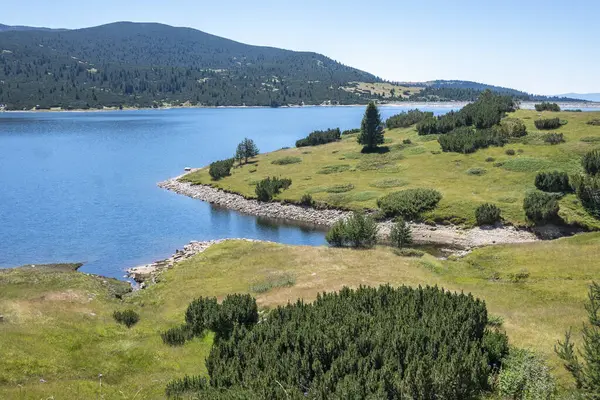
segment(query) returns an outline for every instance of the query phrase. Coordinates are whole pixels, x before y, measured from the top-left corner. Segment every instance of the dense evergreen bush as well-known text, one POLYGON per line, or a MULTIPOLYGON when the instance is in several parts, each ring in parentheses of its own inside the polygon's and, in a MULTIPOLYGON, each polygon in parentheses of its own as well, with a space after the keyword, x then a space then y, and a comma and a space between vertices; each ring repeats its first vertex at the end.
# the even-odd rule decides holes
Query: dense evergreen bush
POLYGON ((412 232, 410 227, 403 218, 399 217, 392 227, 390 231, 390 242, 394 247, 399 248, 403 248, 413 242, 412 237, 412 232))
POLYGON ((217 161, 211 163, 209 167, 209 174, 213 180, 218 180, 222 178, 230 175, 231 168, 232 168, 234 163, 234 159, 229 159, 225 160, 221 160, 217 161))
POLYGON ((517 118, 503 118, 500 123, 500 130, 501 134, 507 137, 512 138, 516 138, 526 136, 527 132, 526 127, 522 120, 517 118))
POLYGON ((501 365, 502 361, 509 353, 509 344, 507 335, 498 329, 493 328, 491 329, 486 329, 483 339, 483 347, 488 356, 488 363, 492 366, 497 368, 501 365))
POLYGON ((229 338, 216 340, 206 363, 213 389, 246 390, 263 399, 337 398, 344 399, 383 398, 472 399, 488 388, 488 377, 491 370, 484 342, 487 313, 485 304, 469 295, 449 293, 437 288, 416 288, 383 286, 377 289, 361 287, 355 290, 344 288, 340 292, 319 295, 313 303, 298 302, 273 309, 264 320, 251 328, 236 326, 229 338))
POLYGON ((588 176, 574 175, 571 180, 573 188, 584 208, 593 216, 600 219, 600 175, 588 176))
POLYGON ((596 126, 600 126, 600 119, 593 119, 587 122, 588 125, 596 126))
POLYGON ((326 239, 331 246, 338 247, 369 248, 374 246, 377 241, 377 232, 378 228, 375 220, 361 212, 354 212, 351 216, 346 219, 338 220, 331 228, 326 235, 326 239))
POLYGON ((499 134, 497 130, 493 128, 487 129, 480 129, 476 131, 469 127, 460 127, 445 135, 439 136, 438 141, 444 152, 454 152, 466 154, 474 152, 479 149, 491 146, 502 146, 507 142, 506 138, 499 134))
POLYGON ((187 375, 182 378, 172 380, 167 384, 166 388, 165 393, 167 397, 175 397, 180 396, 186 393, 196 393, 208 389, 210 385, 206 377, 200 376, 189 376, 187 375))
POLYGON ((210 329, 214 332, 217 339, 228 339, 236 326, 241 326, 249 328, 258 322, 258 311, 255 299, 250 294, 228 294, 219 307, 217 312, 211 324, 210 329))
POLYGON ((113 317, 115 320, 117 322, 124 325, 129 328, 134 325, 139 321, 139 314, 133 310, 127 309, 123 311, 116 311, 113 313, 113 317))
POLYGON ((493 204, 486 203, 477 207, 475 212, 476 220, 478 225, 492 225, 501 220, 501 212, 500 208, 493 204))
POLYGON ((514 149, 507 149, 505 152, 505 154, 510 156, 514 156, 516 153, 514 149))
POLYGON ((280 193, 282 190, 286 190, 292 183, 291 179, 287 178, 267 177, 256 184, 255 190, 258 200, 265 202, 271 201, 273 197, 280 193))
POLYGON ((566 142, 565 141, 563 133, 551 133, 544 135, 544 139, 543 137, 544 142, 553 145, 554 145, 566 142))
POLYGON ((582 165, 584 169, 587 174, 592 175, 600 174, 600 150, 594 150, 585 154, 582 160, 582 165))
POLYGON ((537 129, 544 130, 555 129, 560 127, 561 123, 559 118, 552 118, 548 119, 539 119, 534 122, 535 125, 537 129))
POLYGON ((563 360, 565 368, 571 373, 575 380, 578 388, 582 391, 585 399, 596 399, 600 398, 600 285, 594 282, 589 287, 588 300, 585 305, 588 316, 588 323, 583 326, 582 334, 583 344, 580 349, 580 355, 583 359, 583 363, 578 359, 574 344, 571 340, 571 330, 566 333, 564 342, 559 341, 555 347, 555 351, 559 357, 563 360))
POLYGON ((377 204, 386 217, 394 217, 399 216, 408 220, 420 218, 421 213, 434 209, 442 198, 441 193, 433 189, 419 188, 415 189, 407 189, 402 191, 394 192, 384 196, 377 200, 377 204))
POLYGON ((339 128, 332 129, 328 129, 323 131, 320 130, 314 131, 305 138, 296 141, 296 147, 300 147, 313 146, 320 145, 332 142, 339 141, 341 138, 341 132, 339 128))
POLYGON ((190 327, 184 324, 176 327, 171 328, 166 331, 161 333, 161 338, 164 344, 172 346, 182 346, 187 340, 191 339, 194 335, 190 327))
POLYGON ((355 134, 360 132, 360 128, 355 128, 353 129, 345 130, 341 132, 342 137, 344 135, 355 134))
POLYGON ((551 400, 556 390, 556 385, 549 369, 540 358, 531 351, 513 348, 507 357, 503 360, 502 367, 498 376, 497 387, 499 395, 506 399, 525 400, 533 399, 540 400, 551 400))
POLYGON ((435 134, 438 132, 437 129, 437 119, 433 117, 430 117, 425 119, 421 121, 416 125, 416 129, 419 135, 424 135, 435 134))
POLYGON ((559 206, 556 196, 544 192, 536 191, 526 194, 523 205, 524 210, 527 217, 530 221, 540 224, 555 221, 558 217, 559 206))
POLYGON ((388 129, 399 128, 406 128, 411 126, 425 119, 429 118, 433 118, 433 112, 423 112, 417 109, 414 109, 397 114, 390 117, 386 120, 386 126, 388 129))
POLYGON ((186 311, 185 315, 185 319, 187 326, 191 331, 194 336, 202 336, 206 329, 210 329, 215 320, 219 310, 218 304, 216 298, 209 298, 201 297, 191 302, 186 311))
POLYGON ((539 104, 535 104, 535 110, 539 112, 546 111, 558 112, 561 111, 560 107, 557 103, 543 102, 539 104))
POLYGON ((540 190, 546 192, 571 192, 572 190, 569 180, 569 177, 567 173, 558 171, 552 171, 550 172, 541 172, 536 175, 535 182, 535 186, 540 190))

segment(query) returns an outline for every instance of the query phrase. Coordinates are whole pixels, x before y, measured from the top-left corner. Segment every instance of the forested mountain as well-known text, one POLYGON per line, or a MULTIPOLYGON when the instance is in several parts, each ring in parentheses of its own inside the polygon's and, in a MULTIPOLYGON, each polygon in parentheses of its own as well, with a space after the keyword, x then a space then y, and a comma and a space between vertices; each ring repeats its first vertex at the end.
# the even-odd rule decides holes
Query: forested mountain
POLYGON ((6 104, 9 109, 40 107, 80 108, 125 105, 146 106, 184 103, 210 105, 252 105, 317 104, 326 101, 343 104, 365 102, 361 95, 350 93, 339 88, 351 81, 378 82, 378 78, 365 72, 348 67, 317 53, 291 51, 274 48, 247 45, 189 28, 178 28, 160 24, 120 22, 86 29, 49 31, 31 30, 9 30, 0 32, 0 103, 6 104))
POLYGON ((558 96, 563 96, 571 98, 579 99, 587 101, 596 102, 600 102, 600 93, 567 93, 569 94, 560 95, 558 96))
MULTIPOLYGON (((0 32, 7 31, 22 31, 33 30, 50 31, 55 29, 41 27, 19 26, 12 26, 8 25, 0 24, 0 32)), ((56 30, 60 30, 62 29, 58 29, 56 30)))

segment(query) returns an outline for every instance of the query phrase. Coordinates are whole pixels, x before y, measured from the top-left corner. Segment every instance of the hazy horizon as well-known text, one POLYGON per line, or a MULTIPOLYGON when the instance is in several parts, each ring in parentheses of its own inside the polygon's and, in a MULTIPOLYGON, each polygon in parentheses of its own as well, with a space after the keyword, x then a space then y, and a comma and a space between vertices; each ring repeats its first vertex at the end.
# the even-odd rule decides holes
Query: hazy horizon
POLYGON ((228 3, 201 4, 187 0, 174 1, 167 4, 155 0, 122 2, 106 0, 101 7, 90 6, 88 12, 81 13, 81 3, 69 0, 50 3, 34 0, 27 3, 12 3, 4 7, 1 24, 73 29, 91 27, 119 21, 154 22, 175 26, 193 28, 215 35, 249 44, 320 53, 342 63, 369 72, 389 81, 419 82, 439 79, 450 80, 465 80, 512 88, 536 94, 591 93, 600 92, 600 83, 595 77, 596 66, 600 61, 600 56, 593 52, 594 38, 586 29, 594 24, 594 17, 600 9, 600 5, 590 2, 551 5, 537 0, 526 3, 511 0, 497 4, 482 4, 471 0, 448 4, 442 0, 401 4, 386 0, 377 5, 366 8, 364 4, 353 1, 332 0, 326 4, 313 0, 289 4, 268 0, 255 5, 236 0, 228 3), (372 21, 365 22, 365 15, 372 15, 372 21))

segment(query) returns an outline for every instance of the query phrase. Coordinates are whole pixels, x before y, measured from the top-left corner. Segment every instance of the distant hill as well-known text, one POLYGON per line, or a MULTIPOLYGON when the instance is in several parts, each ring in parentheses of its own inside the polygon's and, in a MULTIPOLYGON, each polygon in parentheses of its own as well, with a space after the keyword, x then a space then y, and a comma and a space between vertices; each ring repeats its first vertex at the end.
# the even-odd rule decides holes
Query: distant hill
POLYGON ((28 31, 32 30, 49 31, 56 30, 60 31, 64 31, 64 29, 54 29, 42 27, 19 26, 12 26, 8 25, 0 24, 0 32, 9 31, 28 31))
POLYGON ((560 95, 558 96, 563 96, 578 99, 595 102, 600 102, 600 93, 586 93, 582 94, 578 93, 568 93, 566 94, 560 95))
POLYGON ((252 105, 318 104, 327 101, 343 104, 367 102, 367 97, 341 89, 348 81, 377 82, 382 81, 373 75, 344 65, 320 54, 248 45, 189 28, 180 28, 154 23, 120 22, 91 28, 72 30, 11 29, 0 32, 0 82, 0 102, 12 109, 43 107, 81 108, 124 105, 150 106, 163 104, 252 105))

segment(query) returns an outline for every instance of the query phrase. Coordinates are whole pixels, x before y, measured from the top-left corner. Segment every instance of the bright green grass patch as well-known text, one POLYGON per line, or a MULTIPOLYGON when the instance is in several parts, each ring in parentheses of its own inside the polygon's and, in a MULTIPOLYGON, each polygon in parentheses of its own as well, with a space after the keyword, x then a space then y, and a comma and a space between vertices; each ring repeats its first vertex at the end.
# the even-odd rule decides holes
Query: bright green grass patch
POLYGON ((285 157, 279 158, 272 161, 271 163, 275 165, 286 165, 299 163, 303 160, 299 157, 287 156, 285 157))
POLYGON ((417 155, 425 153, 427 151, 425 147, 424 147, 418 146, 420 147, 414 147, 408 148, 405 152, 410 155, 417 155))
POLYGON ((331 193, 341 193, 350 191, 354 189, 354 185, 350 183, 346 184, 343 184, 331 186, 326 188, 324 192, 331 193))
POLYGON ((502 168, 514 172, 535 172, 550 167, 550 162, 546 160, 542 159, 527 157, 523 157, 519 158, 512 158, 503 162, 502 168))
POLYGON ((595 143, 600 142, 600 136, 586 136, 586 137, 579 138, 581 142, 590 143, 595 143))

